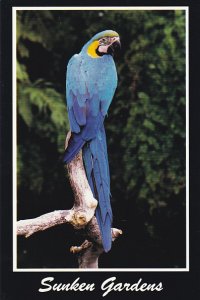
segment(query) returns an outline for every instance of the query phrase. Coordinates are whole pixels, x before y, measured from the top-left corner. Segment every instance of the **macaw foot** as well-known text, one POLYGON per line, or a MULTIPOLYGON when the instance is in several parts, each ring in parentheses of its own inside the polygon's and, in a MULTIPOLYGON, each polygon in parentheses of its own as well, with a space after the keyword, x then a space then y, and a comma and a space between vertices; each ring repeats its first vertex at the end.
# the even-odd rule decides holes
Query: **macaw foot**
POLYGON ((82 246, 71 246, 70 251, 71 253, 75 254, 80 253, 80 252, 89 248, 92 246, 92 242, 90 242, 87 240, 86 240, 80 245, 82 246))
POLYGON ((103 248, 87 240, 86 240, 80 245, 82 246, 73 246, 70 248, 70 252, 77 255, 78 260, 79 268, 98 268, 98 260, 101 253, 103 253, 103 248))

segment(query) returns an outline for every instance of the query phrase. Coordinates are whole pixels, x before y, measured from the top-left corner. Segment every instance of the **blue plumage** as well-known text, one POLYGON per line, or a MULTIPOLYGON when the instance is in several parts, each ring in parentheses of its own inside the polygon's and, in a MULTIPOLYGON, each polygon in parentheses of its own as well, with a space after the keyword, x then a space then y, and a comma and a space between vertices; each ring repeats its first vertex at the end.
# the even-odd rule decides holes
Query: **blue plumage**
POLYGON ((73 56, 70 60, 67 67, 67 76, 66 80, 67 100, 68 115, 72 134, 67 148, 64 155, 64 162, 69 163, 80 150, 83 149, 83 156, 84 164, 88 181, 95 198, 99 201, 96 211, 96 215, 101 233, 103 245, 106 252, 110 250, 112 241, 111 233, 112 213, 110 202, 110 179, 107 152, 106 138, 104 126, 104 120, 113 97, 117 84, 117 74, 112 55, 104 53, 101 55, 95 54, 98 52, 89 52, 89 46, 94 47, 102 44, 98 41, 103 37, 108 37, 111 42, 111 46, 118 34, 115 32, 108 30, 95 35, 82 49, 80 53, 73 56))

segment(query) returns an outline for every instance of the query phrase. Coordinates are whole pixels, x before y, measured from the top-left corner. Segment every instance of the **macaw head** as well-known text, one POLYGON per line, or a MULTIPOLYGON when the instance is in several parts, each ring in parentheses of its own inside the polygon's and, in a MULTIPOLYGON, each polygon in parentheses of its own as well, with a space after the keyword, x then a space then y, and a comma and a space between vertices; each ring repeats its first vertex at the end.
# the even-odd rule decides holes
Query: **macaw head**
POLYGON ((121 46, 120 41, 119 35, 117 32, 110 30, 105 30, 93 36, 90 41, 86 44, 84 48, 86 47, 87 54, 93 58, 99 58, 106 54, 114 56, 115 52, 119 50, 121 46))

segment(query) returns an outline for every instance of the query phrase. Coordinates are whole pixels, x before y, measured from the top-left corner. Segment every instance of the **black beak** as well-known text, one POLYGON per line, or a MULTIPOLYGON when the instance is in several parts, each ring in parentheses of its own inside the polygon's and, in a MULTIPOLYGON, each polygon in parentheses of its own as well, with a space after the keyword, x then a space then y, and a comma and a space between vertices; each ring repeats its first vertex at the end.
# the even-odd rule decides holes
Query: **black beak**
POLYGON ((114 56, 114 54, 119 52, 121 48, 121 44, 119 40, 116 41, 109 46, 108 49, 107 54, 111 54, 110 55, 114 56))

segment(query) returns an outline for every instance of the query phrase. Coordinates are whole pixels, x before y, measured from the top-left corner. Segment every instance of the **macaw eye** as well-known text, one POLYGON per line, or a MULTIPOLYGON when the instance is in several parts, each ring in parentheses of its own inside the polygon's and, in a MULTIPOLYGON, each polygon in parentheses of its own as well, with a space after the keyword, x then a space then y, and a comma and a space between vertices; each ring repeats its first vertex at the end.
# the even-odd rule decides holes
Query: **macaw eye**
POLYGON ((100 40, 100 44, 104 44, 104 45, 108 43, 108 38, 104 37, 106 38, 101 38, 100 40))

